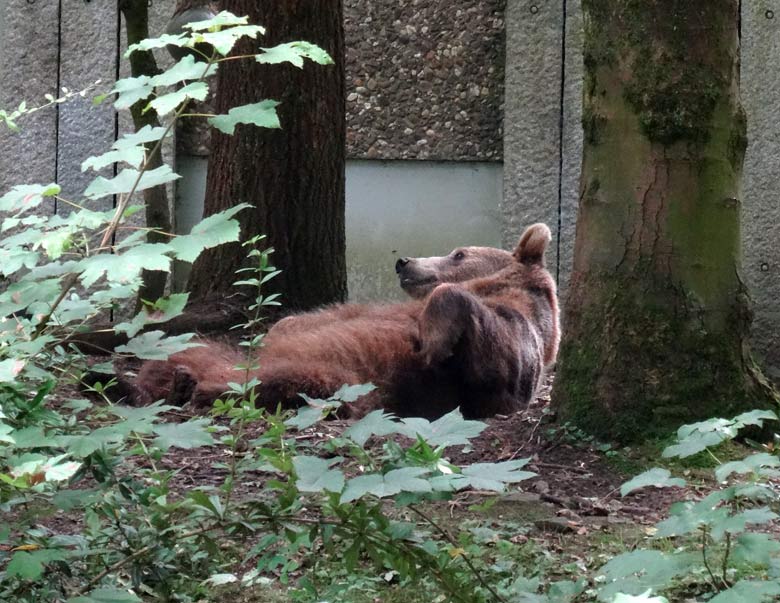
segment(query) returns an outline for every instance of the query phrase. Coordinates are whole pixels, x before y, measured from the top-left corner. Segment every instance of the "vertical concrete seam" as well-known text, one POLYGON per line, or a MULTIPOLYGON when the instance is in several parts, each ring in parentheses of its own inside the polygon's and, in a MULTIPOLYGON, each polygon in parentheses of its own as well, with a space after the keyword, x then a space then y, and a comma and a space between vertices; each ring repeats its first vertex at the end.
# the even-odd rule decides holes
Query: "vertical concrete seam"
MULTIPOLYGON (((121 49, 122 19, 122 14, 121 9, 117 5, 116 16, 115 57, 114 83, 120 79, 120 74, 122 53, 121 49)), ((118 140, 120 131, 119 118, 119 114, 118 110, 114 109, 114 141, 118 140)), ((115 177, 118 173, 118 163, 113 163, 113 174, 115 177)), ((113 206, 115 209, 117 202, 117 196, 113 195, 113 206)))
POLYGON ((566 69, 566 46, 567 24, 567 0, 562 0, 561 61, 560 78, 559 114, 558 185, 557 229, 556 238, 556 270, 555 275, 556 283, 560 284, 562 235, 561 237, 562 224, 563 185, 564 158, 564 124, 566 69))
MULTIPOLYGON (((57 45, 56 68, 56 90, 54 94, 55 99, 59 97, 61 88, 62 46, 62 28, 63 0, 58 0, 57 15, 57 45)), ((60 103, 55 104, 55 138, 54 171, 54 178, 55 182, 59 182, 59 156, 60 118, 61 114, 60 107, 60 103)), ((58 214, 58 201, 55 196, 54 203, 54 214, 58 214)))

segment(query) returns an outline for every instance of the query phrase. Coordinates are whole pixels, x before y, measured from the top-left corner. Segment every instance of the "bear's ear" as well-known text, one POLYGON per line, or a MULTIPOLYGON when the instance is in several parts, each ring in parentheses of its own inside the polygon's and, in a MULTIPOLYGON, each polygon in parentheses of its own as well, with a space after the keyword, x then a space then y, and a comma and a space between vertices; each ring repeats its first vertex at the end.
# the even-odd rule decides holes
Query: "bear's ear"
POLYGON ((524 264, 539 264, 544 265, 544 254, 552 238, 550 229, 544 223, 537 223, 527 228, 521 237, 513 255, 517 260, 524 264))

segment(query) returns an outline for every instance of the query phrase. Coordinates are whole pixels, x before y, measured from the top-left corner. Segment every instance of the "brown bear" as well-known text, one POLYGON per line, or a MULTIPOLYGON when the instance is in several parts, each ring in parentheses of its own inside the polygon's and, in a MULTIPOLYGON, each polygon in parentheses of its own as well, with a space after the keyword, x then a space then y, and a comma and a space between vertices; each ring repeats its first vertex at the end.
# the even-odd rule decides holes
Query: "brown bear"
MULTIPOLYGON (((349 407, 347 415, 360 416, 379 406, 398 415, 435 418, 459 406, 465 417, 478 418, 520 409, 532 399, 546 367, 555 361, 559 340, 559 314, 554 280, 544 265, 544 254, 552 235, 545 224, 535 224, 525 231, 513 253, 486 247, 461 247, 443 257, 398 259, 396 267, 401 286, 413 299, 407 302, 375 305, 345 304, 286 318, 270 329, 259 352, 258 369, 251 374, 262 382, 256 389, 259 404, 269 407, 302 405, 301 393, 314 398, 327 398, 344 384, 374 383, 378 389, 349 407)), ((196 405, 206 405, 227 391, 227 383, 241 381, 246 373, 232 368, 246 359, 236 350, 214 342, 173 355, 169 360, 144 363, 131 390, 136 403, 145 403, 164 398, 177 405, 191 400, 196 405)))

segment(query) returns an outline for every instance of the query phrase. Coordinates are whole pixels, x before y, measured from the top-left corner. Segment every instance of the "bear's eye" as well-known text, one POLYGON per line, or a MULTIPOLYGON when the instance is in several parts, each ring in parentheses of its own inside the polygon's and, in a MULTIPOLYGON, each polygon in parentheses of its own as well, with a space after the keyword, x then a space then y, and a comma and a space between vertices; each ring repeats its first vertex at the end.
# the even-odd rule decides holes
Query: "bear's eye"
POLYGON ((465 258, 465 254, 463 251, 459 251, 454 254, 453 259, 458 260, 458 261, 463 259, 465 258))

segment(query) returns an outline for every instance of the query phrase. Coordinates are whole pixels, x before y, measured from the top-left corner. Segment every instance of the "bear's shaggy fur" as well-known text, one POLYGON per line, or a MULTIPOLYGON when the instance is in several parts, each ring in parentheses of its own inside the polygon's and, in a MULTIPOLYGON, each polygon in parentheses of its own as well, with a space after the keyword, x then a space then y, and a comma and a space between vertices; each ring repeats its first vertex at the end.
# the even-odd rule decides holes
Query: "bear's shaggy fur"
MULTIPOLYGON (((544 266, 544 254, 552 235, 546 225, 536 224, 526 229, 513 253, 491 248, 462 247, 443 257, 398 260, 396 267, 402 288, 414 299, 406 302, 380 305, 345 304, 283 319, 270 330, 259 353, 259 369, 251 374, 263 382, 257 389, 259 403, 269 407, 301 405, 300 392, 315 398, 328 398, 343 384, 374 383, 378 389, 351 406, 348 413, 357 417, 379 406, 402 416, 437 417, 459 406, 466 417, 484 417, 521 408, 531 400, 547 366, 555 361, 559 340, 558 307, 554 280, 544 266)), ((244 372, 232 368, 244 360, 239 352, 221 344, 210 343, 175 355, 166 361, 145 362, 131 388, 135 403, 147 403, 161 398, 180 405, 190 400, 196 405, 206 405, 225 392, 228 383, 243 380, 244 372)))

